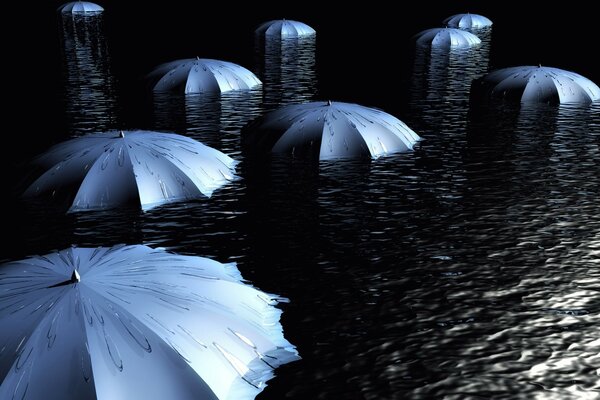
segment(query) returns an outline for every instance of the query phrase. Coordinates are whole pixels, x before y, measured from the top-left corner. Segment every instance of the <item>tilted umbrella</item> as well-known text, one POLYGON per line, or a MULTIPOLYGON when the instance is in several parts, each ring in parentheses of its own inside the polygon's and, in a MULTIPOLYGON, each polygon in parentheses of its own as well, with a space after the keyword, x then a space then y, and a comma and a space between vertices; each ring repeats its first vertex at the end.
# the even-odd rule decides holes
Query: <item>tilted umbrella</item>
POLYGON ((263 153, 284 153, 295 156, 314 155, 321 159, 364 156, 375 157, 387 154, 411 150, 420 137, 398 119, 380 110, 349 103, 320 101, 286 106, 269 113, 253 122, 244 129, 243 140, 247 146, 263 153))
POLYGON ((96 14, 100 13, 104 11, 103 7, 91 2, 85 1, 74 1, 61 5, 58 9, 58 11, 64 14, 96 14))
POLYGON ((218 188, 234 179, 236 161, 215 149, 189 138, 175 134, 146 131, 114 131, 75 138, 55 146, 37 160, 39 165, 48 169, 25 191, 25 197, 43 194, 77 191, 69 211, 110 208, 129 203, 139 204, 145 210, 167 202, 187 200, 210 195, 218 188))
POLYGON ((244 284, 235 264, 224 264, 204 258, 178 255, 140 245, 122 246, 107 248, 71 248, 55 253, 0 265, 1 286, 0 297, 0 341, 2 348, 0 355, 0 399, 92 399, 107 400, 130 399, 251 399, 262 390, 276 367, 299 358, 293 346, 284 338, 279 319, 281 311, 273 306, 281 299, 244 284))
POLYGON ((468 13, 464 14, 457 14, 447 18, 442 22, 449 27, 453 28, 466 29, 479 29, 488 28, 492 26, 493 22, 486 17, 478 14, 473 14, 468 13))
POLYGON ((154 92, 180 91, 185 94, 204 93, 219 93, 234 90, 247 90, 255 88, 261 85, 261 81, 249 70, 234 63, 218 60, 198 58, 194 59, 185 59, 169 62, 156 67, 147 77, 152 83, 152 87, 154 92))
POLYGON ((434 28, 423 31, 416 35, 416 43, 420 46, 430 46, 434 48, 452 49, 457 48, 467 48, 477 46, 481 44, 481 40, 473 34, 463 30, 452 28, 434 28))
POLYGON ((510 101, 525 103, 580 103, 587 104, 600 100, 600 88, 590 80, 576 73, 556 68, 537 66, 522 66, 496 70, 473 82, 472 89, 472 96, 487 101, 491 100, 510 101))
POLYGON ((273 20, 264 23, 257 28, 255 32, 257 35, 264 36, 268 38, 291 38, 312 36, 316 34, 315 30, 306 24, 298 21, 282 19, 283 20, 273 20))

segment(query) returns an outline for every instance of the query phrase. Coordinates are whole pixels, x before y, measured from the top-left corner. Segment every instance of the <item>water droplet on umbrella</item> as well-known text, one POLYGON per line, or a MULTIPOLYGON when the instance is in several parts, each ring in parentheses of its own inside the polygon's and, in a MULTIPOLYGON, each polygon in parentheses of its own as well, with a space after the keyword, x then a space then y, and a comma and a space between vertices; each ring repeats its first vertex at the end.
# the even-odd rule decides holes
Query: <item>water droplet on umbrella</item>
POLYGON ((104 330, 104 336, 107 349, 113 363, 117 369, 121 372, 123 369, 123 364, 121 356, 119 351, 116 345, 113 341, 111 337, 104 330))

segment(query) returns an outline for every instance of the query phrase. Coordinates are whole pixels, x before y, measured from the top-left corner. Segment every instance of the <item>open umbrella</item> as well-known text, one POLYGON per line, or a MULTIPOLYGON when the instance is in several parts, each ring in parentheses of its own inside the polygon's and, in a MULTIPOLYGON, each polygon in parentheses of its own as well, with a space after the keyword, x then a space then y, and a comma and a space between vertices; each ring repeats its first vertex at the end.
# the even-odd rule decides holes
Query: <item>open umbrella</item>
POLYGON ((85 1, 74 1, 61 5, 58 9, 58 11, 64 14, 96 14, 100 13, 104 11, 103 7, 91 2, 85 1))
POLYGON ((467 29, 478 29, 489 28, 493 24, 491 20, 483 16, 478 14, 473 14, 468 13, 464 14, 457 14, 447 18, 443 22, 444 24, 452 28, 467 29))
POLYGON ((460 29, 450 28, 434 28, 423 31, 416 35, 416 43, 420 46, 430 46, 433 48, 451 49, 456 48, 467 48, 479 45, 481 44, 481 40, 473 34, 460 29))
POLYGON ((502 69, 494 71, 473 82, 472 89, 472 96, 487 101, 491 100, 502 101, 512 101, 524 103, 581 103, 586 104, 600 100, 600 88, 590 80, 576 73, 556 68, 537 66, 523 66, 502 69))
POLYGON ((197 59, 185 59, 169 62, 156 67, 147 77, 152 83, 152 87, 154 92, 179 91, 185 94, 200 93, 219 93, 234 90, 247 90, 255 88, 261 85, 261 81, 249 70, 234 63, 217 60, 195 58, 197 59))
POLYGON ((178 255, 140 245, 122 246, 107 248, 75 248, 1 265, 0 318, 0 342, 2 346, 0 354, 0 399, 107 399, 251 399, 265 387, 265 381, 271 378, 275 367, 299 358, 293 346, 284 338, 279 319, 281 311, 274 307, 280 299, 244 284, 235 264, 223 264, 205 258, 178 255))
POLYGON ((321 159, 363 156, 374 157, 397 152, 409 151, 418 140, 419 136, 398 119, 380 110, 349 103, 320 101, 286 106, 269 113, 253 122, 244 129, 244 141, 247 146, 265 153, 285 153, 295 156, 314 155, 321 159))
POLYGON ((258 35, 268 37, 293 38, 311 36, 315 35, 316 31, 308 25, 298 21, 282 19, 283 20, 273 20, 264 23, 257 28, 255 32, 258 35))
POLYGON ((211 195, 214 190, 234 179, 234 169, 236 162, 228 156, 195 140, 175 134, 144 131, 112 131, 75 138, 55 146, 37 160, 40 165, 48 170, 35 181, 25 192, 26 197, 50 192, 53 196, 63 191, 77 191, 69 211, 110 208, 129 203, 139 204, 145 210, 167 202, 187 200, 211 195))

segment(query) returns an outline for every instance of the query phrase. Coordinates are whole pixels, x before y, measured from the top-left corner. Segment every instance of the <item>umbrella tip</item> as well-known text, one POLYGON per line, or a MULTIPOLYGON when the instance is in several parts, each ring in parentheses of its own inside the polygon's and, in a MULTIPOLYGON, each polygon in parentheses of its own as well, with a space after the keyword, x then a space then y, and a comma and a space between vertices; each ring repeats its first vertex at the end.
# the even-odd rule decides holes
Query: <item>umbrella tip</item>
POLYGON ((200 60, 199 56, 195 57, 198 59, 196 60, 200 60))
POLYGON ((122 129, 119 134, 119 138, 124 138, 125 136, 124 132, 122 129))
POLYGON ((331 100, 328 100, 327 103, 328 106, 331 106, 332 104, 331 100))
POLYGON ((79 283, 81 280, 80 276, 77 270, 75 268, 71 276, 71 282, 74 283, 79 283))
POLYGON ((538 68, 541 68, 542 66, 540 62, 538 65, 538 68))

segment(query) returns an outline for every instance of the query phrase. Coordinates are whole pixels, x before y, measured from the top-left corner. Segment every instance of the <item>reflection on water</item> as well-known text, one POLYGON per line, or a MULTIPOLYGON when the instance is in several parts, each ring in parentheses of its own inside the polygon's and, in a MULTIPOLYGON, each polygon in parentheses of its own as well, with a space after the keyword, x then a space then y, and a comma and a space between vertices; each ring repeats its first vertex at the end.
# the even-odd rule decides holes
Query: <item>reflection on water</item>
POLYGON ((256 39, 256 54, 258 58, 258 75, 262 81, 265 95, 264 106, 267 111, 289 103, 298 103, 310 101, 316 98, 317 94, 316 59, 315 55, 316 47, 316 37, 304 38, 281 38, 256 39))
MULTIPOLYGON (((464 102, 468 101, 471 82, 486 73, 488 69, 490 44, 482 39, 482 45, 474 48, 447 50, 435 48, 417 47, 415 51, 415 58, 412 81, 411 94, 413 105, 418 106, 422 101, 425 105, 432 106, 438 105, 427 101, 433 98, 444 98, 449 103, 464 102)), ((467 104, 462 104, 466 112, 468 108, 467 104)), ((441 102, 440 106, 445 104, 441 102)))
MULTIPOLYGON (((23 209, 25 223, 12 231, 11 243, 27 243, 7 247, 6 258, 64 248, 75 242, 83 246, 141 243, 237 263, 244 277, 261 289, 289 297, 282 321, 287 337, 304 359, 277 370, 277 377, 261 395, 261 399, 350 398, 510 398, 594 398, 592 389, 598 390, 598 325, 600 321, 600 278, 598 259, 600 248, 600 189, 598 173, 600 154, 600 106, 475 109, 469 103, 469 81, 487 71, 488 60, 482 51, 464 56, 427 54, 416 58, 408 124, 425 137, 416 152, 373 160, 348 160, 308 165, 299 160, 276 159, 270 164, 256 165, 239 153, 239 128, 260 111, 259 99, 207 100, 179 96, 179 101, 155 101, 154 128, 179 131, 233 154, 242 161, 238 169, 242 178, 209 198, 186 204, 171 204, 146 213, 130 210, 62 216, 41 206, 23 209)), ((277 97, 264 87, 271 108, 291 98, 277 97)), ((301 82, 294 90, 308 92, 301 82)))
POLYGON ((79 135, 95 131, 102 131, 117 128, 116 120, 117 116, 115 81, 111 71, 111 61, 104 33, 104 21, 102 15, 62 15, 60 26, 63 54, 65 83, 64 88, 64 97, 66 109, 66 121, 71 135, 79 135))
POLYGON ((240 152, 240 131, 242 127, 259 115, 261 110, 262 94, 260 90, 252 90, 248 91, 235 91, 218 94, 181 95, 168 93, 154 93, 154 119, 155 129, 163 131, 173 131, 190 137, 236 158, 240 152))

